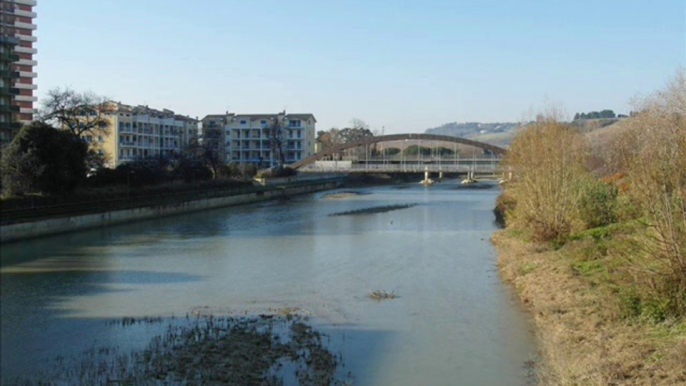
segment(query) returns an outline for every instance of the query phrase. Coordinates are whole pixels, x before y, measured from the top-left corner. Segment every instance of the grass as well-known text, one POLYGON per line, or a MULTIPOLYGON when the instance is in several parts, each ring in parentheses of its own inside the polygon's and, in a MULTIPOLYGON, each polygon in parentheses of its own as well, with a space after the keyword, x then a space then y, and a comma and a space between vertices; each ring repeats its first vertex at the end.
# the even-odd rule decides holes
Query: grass
POLYGON ((686 385, 686 321, 681 318, 655 318, 649 314, 660 310, 658 303, 651 312, 650 305, 637 301, 634 312, 627 312, 627 306, 636 300, 627 261, 618 251, 626 241, 625 236, 636 230, 632 224, 616 224, 608 227, 592 229, 573 236, 563 246, 556 248, 531 242, 522 232, 500 231, 494 235, 493 240, 499 252, 499 264, 502 277, 513 284, 522 300, 531 311, 535 321, 541 359, 535 366, 540 386, 599 386, 603 385, 666 386, 686 385))

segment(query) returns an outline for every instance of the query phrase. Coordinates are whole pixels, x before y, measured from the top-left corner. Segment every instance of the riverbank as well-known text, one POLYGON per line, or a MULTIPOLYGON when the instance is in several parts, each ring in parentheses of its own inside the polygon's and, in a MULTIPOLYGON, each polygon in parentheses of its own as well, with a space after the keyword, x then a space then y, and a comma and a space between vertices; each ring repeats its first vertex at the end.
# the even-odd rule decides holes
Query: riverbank
POLYGON ((495 232, 492 239, 498 251, 500 272, 504 280, 513 284, 522 301, 529 309, 535 322, 541 360, 536 366, 540 386, 662 385, 667 386, 686 385, 686 321, 669 319, 657 322, 634 317, 626 313, 627 302, 625 291, 610 277, 623 269, 621 261, 608 259, 604 261, 580 259, 596 248, 614 248, 612 241, 580 237, 558 249, 526 240, 520 233, 512 230, 495 232))
POLYGON ((4 243, 57 234, 88 229, 97 228, 132 222, 230 206, 246 204, 336 188, 342 185, 343 179, 333 178, 319 180, 309 180, 302 182, 292 182, 285 184, 247 189, 214 192, 217 194, 196 197, 185 195, 153 198, 139 202, 128 202, 124 208, 110 209, 101 209, 97 206, 82 211, 81 208, 71 209, 51 215, 49 210, 46 210, 46 217, 27 221, 0 225, 0 242, 4 243))

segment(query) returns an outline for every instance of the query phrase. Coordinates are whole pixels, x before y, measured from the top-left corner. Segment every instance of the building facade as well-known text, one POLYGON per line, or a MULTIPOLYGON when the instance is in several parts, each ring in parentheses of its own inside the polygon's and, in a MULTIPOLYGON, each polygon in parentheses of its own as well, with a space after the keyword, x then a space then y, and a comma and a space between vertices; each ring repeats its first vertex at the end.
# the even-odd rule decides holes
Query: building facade
POLYGON ((123 163, 143 158, 169 155, 185 151, 198 139, 198 120, 177 114, 168 109, 158 110, 144 106, 131 106, 110 101, 106 110, 105 117, 109 122, 108 134, 89 133, 84 135, 85 140, 95 149, 102 152, 106 157, 106 163, 108 167, 115 167, 123 163))
POLYGON ((273 166, 281 163, 277 143, 281 144, 284 162, 288 164, 296 162, 314 153, 315 145, 316 120, 313 114, 289 114, 283 112, 276 114, 240 114, 208 115, 203 120, 203 139, 207 138, 214 143, 222 146, 221 155, 225 162, 240 163, 251 163, 263 167, 273 166), (277 141, 272 140, 273 133, 279 133, 277 141))
POLYGON ((1 0, 0 5, 0 145, 7 144, 17 133, 22 124, 32 122, 34 112, 34 103, 38 99, 33 95, 37 87, 33 82, 37 75, 32 69, 37 63, 32 56, 38 52, 33 46, 37 39, 33 34, 37 27, 32 20, 37 16, 33 9, 36 4, 36 0, 1 0))

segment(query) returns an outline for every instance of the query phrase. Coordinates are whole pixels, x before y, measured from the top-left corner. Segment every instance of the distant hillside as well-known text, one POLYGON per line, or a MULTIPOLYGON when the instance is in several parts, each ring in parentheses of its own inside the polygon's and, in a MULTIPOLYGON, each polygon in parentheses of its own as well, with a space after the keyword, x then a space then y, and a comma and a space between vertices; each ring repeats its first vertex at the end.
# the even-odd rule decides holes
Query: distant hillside
POLYGON ((454 136, 464 138, 468 138, 499 146, 508 146, 514 136, 515 130, 519 125, 518 123, 507 122, 501 123, 487 123, 471 122, 461 123, 453 122, 434 128, 427 129, 425 133, 430 134, 454 136))
POLYGON ((510 122, 502 123, 489 123, 469 122, 463 123, 451 122, 435 128, 426 129, 425 133, 430 134, 456 136, 466 138, 484 134, 497 133, 501 133, 509 131, 515 128, 519 124, 510 122))
POLYGON ((605 127, 610 126, 626 118, 602 118, 600 119, 578 119, 571 122, 572 125, 579 127, 581 131, 587 133, 595 131, 605 127))

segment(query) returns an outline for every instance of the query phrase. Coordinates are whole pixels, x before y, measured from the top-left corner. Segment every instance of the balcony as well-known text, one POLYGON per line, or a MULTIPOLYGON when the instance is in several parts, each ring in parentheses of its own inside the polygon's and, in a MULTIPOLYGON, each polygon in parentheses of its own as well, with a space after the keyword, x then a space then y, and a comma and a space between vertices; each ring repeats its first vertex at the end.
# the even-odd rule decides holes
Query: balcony
POLYGON ((20 76, 20 72, 7 70, 0 70, 0 78, 17 78, 20 76))
POLYGON ((0 61, 14 62, 18 62, 20 59, 18 55, 9 53, 0 53, 0 61))
POLYGON ((15 95, 15 96, 19 95, 20 92, 19 89, 13 87, 3 86, 5 87, 0 87, 0 95, 6 95, 4 96, 11 95, 15 95))
POLYGON ((5 105, 0 105, 0 112, 5 113, 16 113, 20 111, 20 107, 19 106, 5 105))

